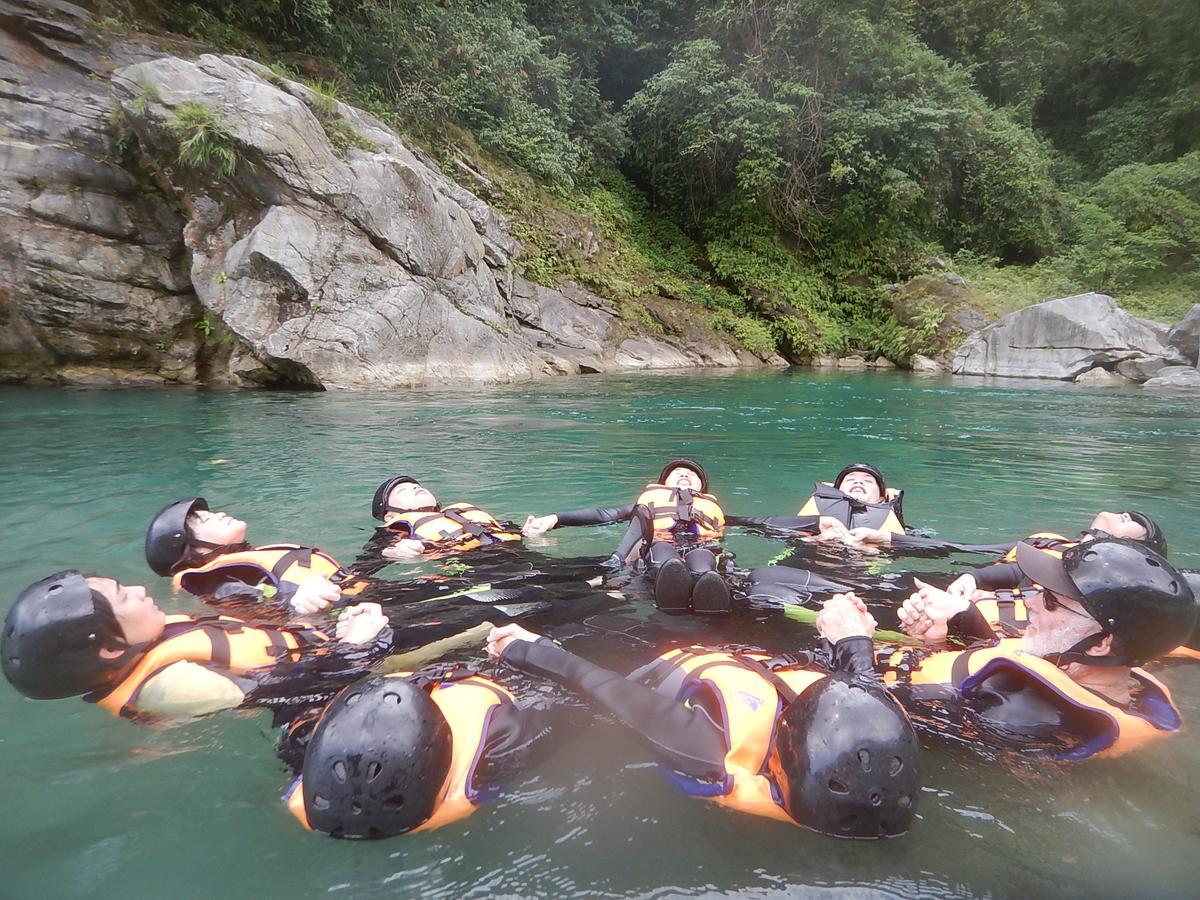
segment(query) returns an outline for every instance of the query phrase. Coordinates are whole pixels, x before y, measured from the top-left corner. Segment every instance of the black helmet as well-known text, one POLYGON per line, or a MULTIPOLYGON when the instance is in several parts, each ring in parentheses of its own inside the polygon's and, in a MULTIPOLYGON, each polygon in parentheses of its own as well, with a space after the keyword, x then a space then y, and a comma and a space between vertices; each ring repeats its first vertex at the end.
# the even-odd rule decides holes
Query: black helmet
POLYGON ((0 645, 4 676, 19 692, 34 699, 53 699, 75 696, 102 688, 116 681, 120 674, 122 660, 104 660, 98 652, 104 648, 124 645, 125 641, 107 599, 91 589, 83 575, 76 571, 64 571, 39 580, 22 591, 7 614, 0 645))
POLYGON ((1166 557, 1168 552, 1167 543, 1161 527, 1154 520, 1144 513, 1136 511, 1127 511, 1129 516, 1146 530, 1146 537, 1140 541, 1161 556, 1166 557))
POLYGON ((886 481, 881 471, 872 464, 860 462, 846 466, 837 476, 833 483, 835 488, 839 489, 842 482, 845 477, 852 472, 863 472, 868 474, 876 480, 881 495, 886 495, 887 489, 886 481))
POLYGON ((704 493, 708 492, 708 480, 704 467, 696 461, 690 458, 680 458, 670 461, 661 471, 657 483, 661 484, 665 483, 665 479, 672 470, 679 467, 687 468, 695 473, 700 478, 700 491, 704 493))
POLYGON ((1197 612, 1194 595, 1186 579, 1163 558, 1138 540, 1103 537, 1073 546, 1059 557, 1024 543, 1017 544, 1017 564, 1026 576, 1054 593, 1076 599, 1097 622, 1103 631, 1084 639, 1057 657, 1057 663, 1084 662, 1090 665, 1137 665, 1175 649, 1189 639, 1196 622, 1197 612), (1112 654, 1104 657, 1085 656, 1085 651, 1101 642, 1110 633, 1114 638, 1112 654))
POLYGON ((777 727, 773 769, 783 796, 783 806, 795 821, 815 831, 844 838, 875 838, 899 835, 908 830, 914 816, 919 789, 919 743, 906 713, 882 685, 867 677, 838 672, 804 691, 783 713, 777 727))
POLYGON ((1186 571, 1181 573, 1190 586, 1197 605, 1197 611, 1198 615, 1197 622, 1193 629, 1192 635, 1184 643, 1188 648, 1200 650, 1200 572, 1196 571, 1186 571))
POLYGON ((333 699, 314 732, 305 755, 302 776, 304 806, 310 828, 339 838, 380 838, 405 833, 424 823, 433 813, 452 760, 452 738, 450 728, 441 711, 426 692, 403 676, 375 677, 350 685, 333 699))
POLYGON ((202 497, 174 501, 163 508, 150 523, 145 540, 145 553, 148 564, 155 573, 161 576, 169 576, 177 564, 185 558, 189 544, 199 543, 189 538, 186 521, 189 515, 197 510, 209 510, 208 504, 202 497))
POLYGON ((389 479, 383 482, 376 491, 372 503, 372 516, 378 520, 383 521, 387 512, 391 509, 388 504, 388 499, 393 489, 399 485, 405 483, 419 484, 417 479, 407 476, 401 475, 389 479))

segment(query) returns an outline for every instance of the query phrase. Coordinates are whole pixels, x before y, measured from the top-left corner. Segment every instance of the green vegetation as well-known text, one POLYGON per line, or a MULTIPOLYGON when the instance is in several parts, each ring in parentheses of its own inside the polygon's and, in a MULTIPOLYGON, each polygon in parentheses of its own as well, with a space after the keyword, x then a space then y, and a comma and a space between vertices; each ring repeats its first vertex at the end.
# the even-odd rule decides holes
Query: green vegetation
POLYGON ((234 174, 239 163, 239 157, 231 135, 213 110, 199 103, 191 102, 182 104, 174 109, 166 126, 178 143, 178 163, 188 168, 207 171, 215 171, 226 177, 234 174))
MULTIPOLYGON (((600 0, 231 0, 170 4, 153 0, 113 0, 96 4, 111 19, 184 31, 216 46, 288 65, 314 87, 313 109, 338 149, 365 145, 336 109, 341 93, 420 144, 457 177, 456 162, 465 159, 498 189, 488 198, 503 209, 526 248, 520 267, 543 284, 569 278, 617 301, 628 316, 663 324, 652 313, 657 296, 696 306, 706 319, 760 353, 777 350, 792 358, 853 350, 899 357, 931 344, 951 305, 934 303, 900 323, 882 284, 911 280, 941 256, 970 281, 973 304, 992 315, 1050 296, 1083 290, 1112 291, 1130 310, 1170 321, 1184 311, 1200 289, 1200 20, 1188 5, 1166 0, 600 0)), ((220 124, 195 112, 179 128, 182 158, 230 172, 237 160, 220 124)))

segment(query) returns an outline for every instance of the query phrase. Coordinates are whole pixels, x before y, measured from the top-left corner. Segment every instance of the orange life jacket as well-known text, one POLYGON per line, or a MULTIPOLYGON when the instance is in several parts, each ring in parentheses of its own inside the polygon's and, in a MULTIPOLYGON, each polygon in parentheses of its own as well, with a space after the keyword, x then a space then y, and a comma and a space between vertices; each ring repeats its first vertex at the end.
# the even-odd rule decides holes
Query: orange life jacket
MULTIPOLYGON (((472 783, 480 761, 489 723, 494 710, 502 704, 512 702, 512 693, 483 676, 471 675, 464 678, 436 683, 430 689, 431 699, 436 703, 450 726, 452 743, 452 760, 440 794, 430 818, 409 833, 433 830, 468 816, 481 803, 481 796, 472 783)), ((297 777, 283 798, 287 807, 306 829, 311 830, 304 807, 302 778, 297 777)), ((413 673, 397 672, 386 676, 404 678, 413 673)))
POLYGON ((390 530, 401 530, 393 527, 402 524, 410 537, 438 547, 452 547, 456 551, 464 551, 499 542, 518 541, 522 539, 520 532, 506 530, 502 524, 487 512, 471 504, 461 502, 448 505, 439 510, 417 510, 390 514, 389 520, 384 527, 390 530))
POLYGON ((827 483, 814 484, 813 492, 797 515, 817 515, 835 518, 848 528, 869 527, 896 534, 905 534, 902 512, 903 491, 889 489, 884 500, 874 504, 865 504, 827 483))
POLYGON ((713 495, 700 492, 685 491, 660 484, 648 484, 635 503, 649 507, 653 520, 653 528, 656 538, 669 540, 671 536, 683 532, 706 538, 714 538, 722 535, 725 519, 723 511, 713 495))
MULTIPOLYGON (((654 670, 656 678, 665 678, 671 669, 680 668, 687 673, 678 695, 679 700, 695 702, 705 693, 717 700, 715 707, 721 710, 721 724, 728 749, 725 757, 723 778, 717 784, 691 778, 676 772, 668 773, 672 781, 689 794, 707 798, 723 806, 749 813, 794 823, 777 798, 771 782, 764 773, 777 718, 784 704, 775 686, 754 667, 731 653, 700 648, 680 648, 661 655, 664 668, 654 670)), ((826 676, 823 672, 785 667, 771 670, 797 695, 826 676)), ((770 658, 763 654, 748 653, 741 656, 762 663, 770 658)))
POLYGON ((210 663, 235 675, 244 675, 253 670, 272 666, 286 659, 295 659, 302 646, 325 637, 318 632, 298 629, 252 627, 237 619, 223 616, 198 618, 180 615, 168 616, 163 636, 148 649, 120 682, 102 693, 88 695, 84 698, 119 716, 132 717, 138 715, 137 698, 144 685, 160 672, 175 663, 183 661, 210 663))
POLYGON ((1137 708, 1120 706, 1078 684, 1053 663, 1022 650, 1020 639, 1003 639, 996 646, 956 651, 943 651, 926 654, 921 651, 897 651, 884 662, 884 681, 952 686, 958 695, 967 698, 988 678, 1000 672, 1014 673, 1046 687, 1066 705, 1086 714, 1095 727, 1082 745, 1059 756, 1064 759, 1081 759, 1096 755, 1120 755, 1180 728, 1183 722, 1167 687, 1140 668, 1131 668, 1131 676, 1142 686, 1137 708))
POLYGON ((367 586, 366 580, 345 569, 333 558, 320 550, 292 544, 273 544, 247 550, 224 553, 200 565, 182 570, 174 575, 174 587, 200 596, 204 593, 202 576, 225 573, 232 579, 252 581, 265 578, 277 589, 293 591, 312 574, 322 575, 340 587, 344 595, 351 596, 358 594, 367 586), (238 569, 250 577, 239 578, 238 569))

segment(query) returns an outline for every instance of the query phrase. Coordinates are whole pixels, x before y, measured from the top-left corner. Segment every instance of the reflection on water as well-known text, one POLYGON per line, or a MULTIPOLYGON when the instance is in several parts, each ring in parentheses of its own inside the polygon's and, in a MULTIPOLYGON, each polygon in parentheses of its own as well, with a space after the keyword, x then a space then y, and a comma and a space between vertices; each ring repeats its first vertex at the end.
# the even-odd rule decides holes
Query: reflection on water
MULTIPOLYGON (((149 584, 161 599, 170 588, 147 574, 140 547, 147 519, 167 500, 196 493, 250 519, 252 540, 300 540, 351 560, 370 532, 369 498, 382 478, 402 471, 422 476, 444 502, 466 498, 511 519, 575 506, 625 503, 677 452, 700 457, 728 510, 747 515, 796 512, 812 481, 830 477, 849 460, 872 460, 906 493, 905 512, 914 525, 961 540, 997 540, 1041 530, 1077 531, 1097 509, 1144 508, 1163 522, 1177 564, 1200 568, 1193 507, 1200 493, 1200 408, 1188 396, 1022 382, 987 382, 874 374, 781 373, 577 378, 521 387, 369 394, 228 394, 198 391, 0 390, 0 524, 8 573, 2 607, 22 585, 67 564, 149 584)), ((276 802, 288 779, 274 756, 267 716, 237 713, 167 728, 138 728, 71 701, 34 703, 0 688, 7 813, 0 827, 5 896, 317 895, 350 896, 793 896, 798 893, 900 896, 1191 895, 1200 821, 1195 730, 1118 760, 1062 766, 978 750, 946 736, 947 721, 935 712, 922 722, 925 785, 917 828, 903 839, 879 843, 838 842, 792 827, 713 809, 673 793, 634 738, 603 720, 580 734, 498 801, 462 823, 428 835, 367 844, 321 840, 299 830, 276 802)), ((727 624, 663 618, 637 593, 610 606, 555 611, 556 633, 585 654, 620 669, 644 662, 660 638, 748 640, 780 649, 808 645, 813 631, 769 608, 743 609, 727 624)), ((615 528, 557 529, 535 550, 558 561, 607 556, 620 535, 615 528)), ((907 585, 905 570, 950 574, 966 560, 825 559, 855 575, 907 585)), ((1187 720, 1200 721, 1200 668, 1178 667, 1163 672, 1187 720)), ((742 568, 765 564, 787 548, 762 537, 735 533, 728 542, 742 568)), ((513 681, 523 695, 544 700, 549 689, 530 678, 513 681)), ((396 565, 389 577, 428 573, 428 565, 396 565)))

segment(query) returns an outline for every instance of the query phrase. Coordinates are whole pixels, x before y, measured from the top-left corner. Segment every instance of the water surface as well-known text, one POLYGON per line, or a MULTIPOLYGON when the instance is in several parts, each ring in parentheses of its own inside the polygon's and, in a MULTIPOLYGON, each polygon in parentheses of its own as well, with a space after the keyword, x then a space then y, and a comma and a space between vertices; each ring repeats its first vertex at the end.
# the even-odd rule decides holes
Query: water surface
MULTIPOLYGON (((1200 567, 1194 509, 1200 493, 1200 411, 1193 396, 1036 383, 800 372, 764 374, 597 376, 515 387, 385 393, 232 394, 191 390, 0 390, 0 522, 6 574, 0 609, 28 582, 68 565, 150 585, 160 602, 170 597, 167 583, 148 574, 140 549, 147 520, 165 501, 196 493, 250 521, 252 540, 309 542, 349 561, 368 534, 370 497, 382 478, 401 471, 419 476, 446 502, 465 498, 511 519, 578 505, 626 503, 676 452, 700 457, 727 509, 744 514, 794 513, 813 480, 830 477, 848 460, 872 460, 905 490, 908 521, 940 535, 980 541, 1015 538, 1036 530, 1077 531, 1096 509, 1144 509, 1162 521, 1177 565, 1200 567)), ((826 896, 1039 896, 1054 894, 1192 896, 1200 832, 1200 743, 1193 730, 1125 758, 1071 766, 1005 764, 927 734, 920 821, 908 836, 885 843, 838 842, 785 825, 720 811, 672 792, 633 738, 604 723, 573 739, 500 801, 434 834, 372 843, 336 842, 303 833, 277 802, 288 776, 274 757, 268 717, 259 713, 228 714, 173 727, 137 727, 74 701, 36 702, 23 699, 0 685, 0 753, 5 762, 0 854, 5 897, 413 896, 826 896)), ((812 632, 764 610, 712 627, 714 639, 747 636, 806 644, 812 632)), ((555 531, 542 551, 556 557, 609 554, 619 529, 582 528, 555 531)), ((1200 667, 1165 672, 1186 719, 1200 722, 1200 667)), ((762 537, 734 533, 728 542, 743 567, 764 564, 785 548, 762 537)), ((917 567, 955 572, 955 561, 875 562, 882 574, 917 567)), ((589 643, 597 660, 625 665, 631 650, 589 643)), ((621 609, 654 620, 642 600, 621 609)), ((200 611, 182 597, 171 608, 200 611)))

